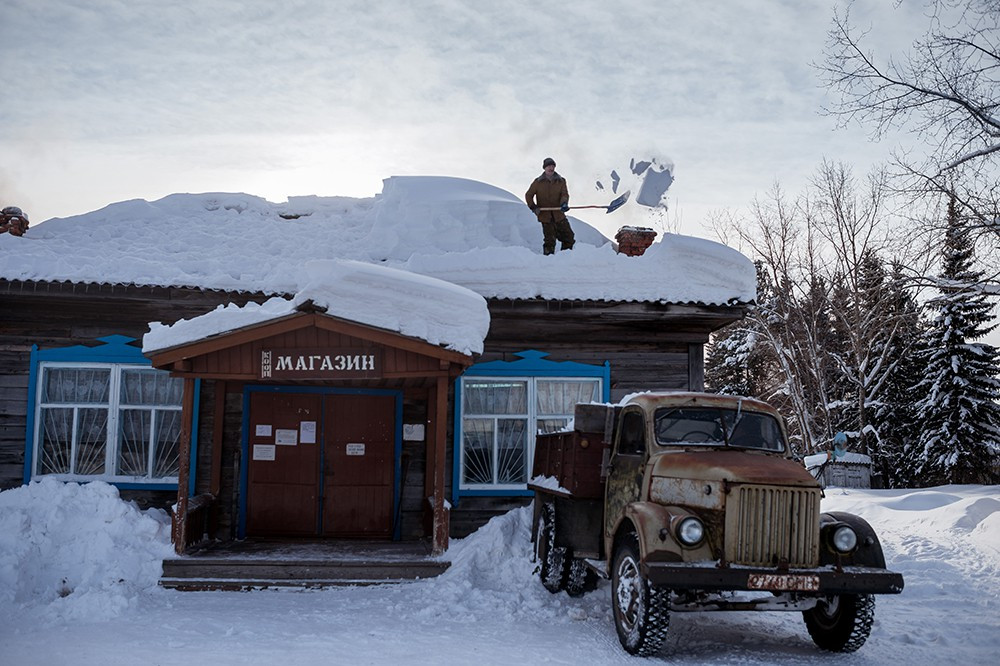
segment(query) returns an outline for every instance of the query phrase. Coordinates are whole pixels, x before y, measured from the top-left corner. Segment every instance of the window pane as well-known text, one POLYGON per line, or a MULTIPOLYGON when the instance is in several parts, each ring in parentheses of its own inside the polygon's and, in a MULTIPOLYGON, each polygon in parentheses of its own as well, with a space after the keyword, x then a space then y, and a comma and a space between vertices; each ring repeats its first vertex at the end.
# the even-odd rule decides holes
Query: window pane
POLYGON ((538 380, 536 384, 537 405, 538 415, 569 415, 574 413, 576 402, 594 402, 599 399, 598 392, 599 383, 595 380, 564 381, 538 380))
POLYGON ((566 427, 569 421, 567 418, 550 418, 548 419, 541 419, 537 420, 537 434, 545 434, 563 431, 566 427))
POLYGON ((153 477, 158 478, 179 476, 179 444, 181 429, 181 412, 176 410, 158 410, 156 414, 156 448, 154 454, 154 462, 153 477))
POLYGON ((729 435, 729 444, 734 447, 762 449, 776 451, 784 451, 784 443, 779 424, 772 416, 745 411, 740 413, 740 417, 737 421, 735 412, 728 410, 722 413, 729 435))
POLYGON ((80 408, 78 411, 76 460, 73 473, 85 475, 96 475, 105 473, 105 459, 107 440, 108 410, 103 408, 80 408))
POLYGON ((687 444, 723 444, 725 440, 722 424, 722 416, 720 411, 716 409, 700 408, 682 408, 678 409, 658 409, 655 414, 655 434, 658 444, 682 443, 687 444))
POLYGON ((145 369, 134 370, 123 370, 121 378, 121 404, 131 406, 148 405, 153 406, 180 405, 182 397, 183 379, 170 377, 168 373, 162 371, 145 369))
POLYGON ((464 414, 525 414, 527 409, 527 383, 522 381, 488 380, 470 380, 463 383, 464 414))
POLYGON ((105 368, 45 368, 42 391, 42 403, 108 403, 110 387, 110 370, 105 368))
POLYGON ((497 423, 498 427, 498 483, 526 483, 527 479, 526 454, 527 450, 527 421, 523 419, 499 419, 497 423))
POLYGON ((74 410, 70 408, 44 408, 41 413, 39 458, 37 470, 37 474, 64 474, 70 472, 70 463, 72 440, 73 414, 74 410))
POLYGON ((463 482, 473 484, 487 484, 493 482, 493 445, 494 423, 493 419, 463 419, 463 443, 464 459, 463 482))
POLYGON ((116 464, 116 474, 126 476, 146 476, 148 472, 148 464, 151 412, 147 410, 119 410, 120 425, 119 430, 119 449, 116 464))

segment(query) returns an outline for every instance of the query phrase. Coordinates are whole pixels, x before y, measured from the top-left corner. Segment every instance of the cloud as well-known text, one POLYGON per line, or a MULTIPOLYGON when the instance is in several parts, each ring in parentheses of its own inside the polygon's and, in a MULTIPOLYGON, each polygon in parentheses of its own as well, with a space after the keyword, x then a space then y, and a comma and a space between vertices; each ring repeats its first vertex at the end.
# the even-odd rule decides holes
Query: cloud
MULTIPOLYGON (((17 187, 37 202, 42 216, 84 212, 100 191, 100 205, 173 186, 199 192, 225 185, 242 192, 265 184, 269 192, 298 185, 327 184, 322 194, 373 194, 382 178, 397 174, 457 175, 482 180, 521 194, 545 155, 552 154, 580 197, 593 185, 593 175, 634 154, 669 154, 678 165, 672 195, 697 208, 746 202, 783 173, 799 174, 828 148, 844 152, 846 141, 827 141, 833 123, 817 115, 820 96, 808 63, 817 58, 830 19, 826 7, 780 0, 735 2, 725 5, 660 2, 610 4, 603 0, 583 0, 559 7, 502 0, 480 3, 440 0, 434 3, 298 0, 280 3, 241 0, 156 2, 152 0, 6 0, 0 8, 0 85, 17 104, 0 105, 0 141, 26 161, 24 171, 10 175, 17 187), (43 150, 27 149, 23 136, 51 137, 43 150)), ((915 11, 891 13, 897 24, 915 11)))

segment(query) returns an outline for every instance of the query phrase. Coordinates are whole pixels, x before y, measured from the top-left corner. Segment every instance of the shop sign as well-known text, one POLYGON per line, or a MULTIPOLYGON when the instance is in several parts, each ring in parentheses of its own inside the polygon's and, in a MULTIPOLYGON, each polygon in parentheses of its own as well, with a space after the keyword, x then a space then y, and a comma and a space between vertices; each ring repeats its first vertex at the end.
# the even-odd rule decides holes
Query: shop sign
POLYGON ((263 349, 260 354, 259 377, 263 379, 361 379, 380 378, 382 374, 382 359, 380 350, 369 348, 311 348, 309 349, 263 349))

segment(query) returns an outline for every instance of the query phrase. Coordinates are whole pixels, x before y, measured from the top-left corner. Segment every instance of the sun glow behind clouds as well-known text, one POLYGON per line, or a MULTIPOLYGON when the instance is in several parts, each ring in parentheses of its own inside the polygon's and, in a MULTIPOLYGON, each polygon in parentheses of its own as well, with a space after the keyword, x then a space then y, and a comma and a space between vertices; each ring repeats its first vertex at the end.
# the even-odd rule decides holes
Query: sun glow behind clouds
MULTIPOLYGON (((671 189, 690 228, 712 207, 745 205, 776 178, 794 181, 813 169, 821 157, 875 154, 859 132, 832 134, 832 121, 815 115, 823 97, 807 64, 817 58, 830 18, 826 6, 776 1, 731 3, 724 12, 712 5, 647 2, 610 4, 603 0, 581 0, 549 12, 506 0, 486 4, 445 0, 431 5, 389 0, 377 3, 295 0, 279 5, 239 0, 71 4, 30 0, 5 0, 0 6, 0 83, 10 104, 0 105, 0 139, 6 160, 0 168, 0 197, 27 210, 33 221, 85 212, 122 199, 160 197, 173 192, 237 191, 279 199, 296 194, 372 196, 390 175, 449 175, 473 178, 521 194, 547 154, 555 156, 573 191, 574 202, 591 203, 593 175, 656 145, 678 164, 678 179, 671 189)), ((888 9, 875 0, 857 0, 873 22, 910 36, 919 8, 888 9)), ((617 222, 585 214, 611 234, 617 222)))

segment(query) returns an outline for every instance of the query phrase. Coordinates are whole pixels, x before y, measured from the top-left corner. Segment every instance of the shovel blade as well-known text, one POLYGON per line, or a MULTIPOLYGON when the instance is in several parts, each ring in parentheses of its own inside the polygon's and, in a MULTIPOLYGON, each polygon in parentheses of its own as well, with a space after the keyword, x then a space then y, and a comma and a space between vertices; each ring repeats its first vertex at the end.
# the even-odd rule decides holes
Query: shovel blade
POLYGON ((627 191, 611 202, 607 207, 607 213, 610 213, 616 210, 625 204, 629 199, 630 195, 630 191, 627 191))

